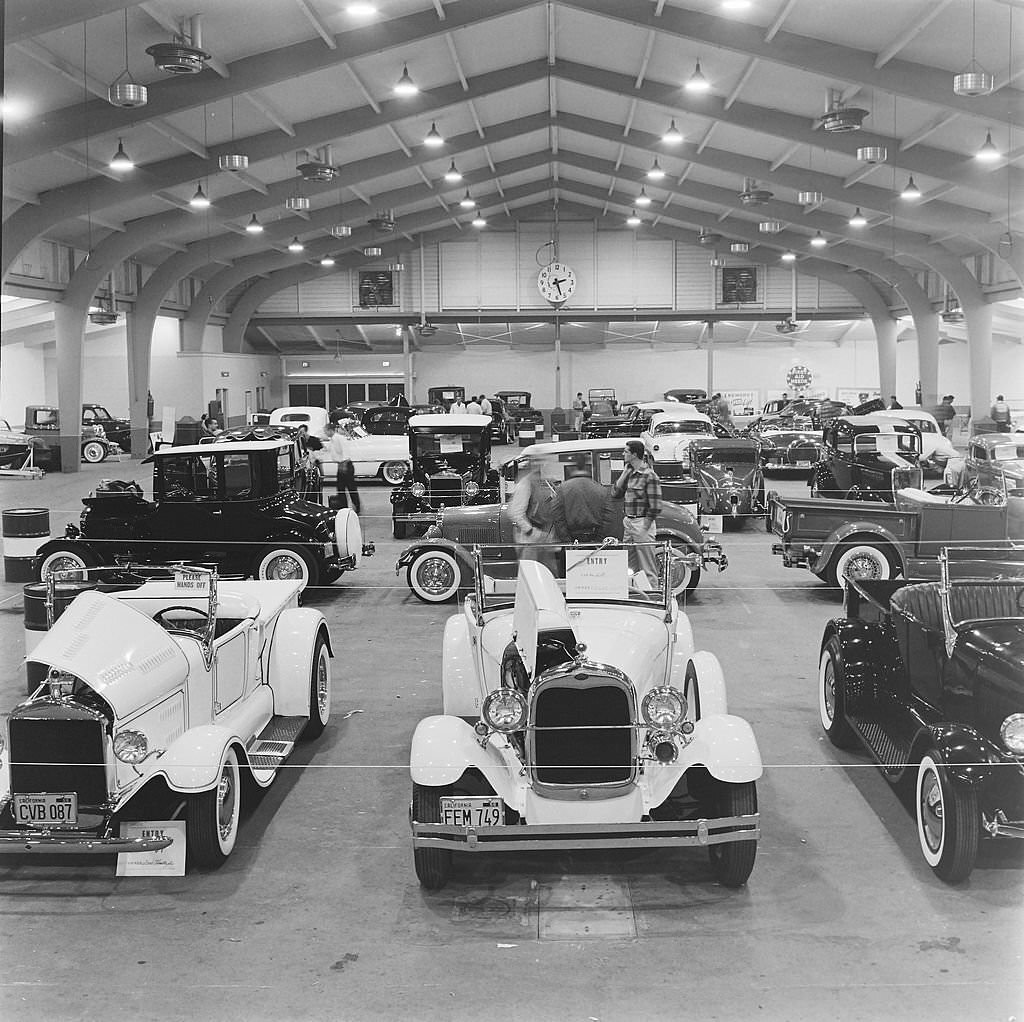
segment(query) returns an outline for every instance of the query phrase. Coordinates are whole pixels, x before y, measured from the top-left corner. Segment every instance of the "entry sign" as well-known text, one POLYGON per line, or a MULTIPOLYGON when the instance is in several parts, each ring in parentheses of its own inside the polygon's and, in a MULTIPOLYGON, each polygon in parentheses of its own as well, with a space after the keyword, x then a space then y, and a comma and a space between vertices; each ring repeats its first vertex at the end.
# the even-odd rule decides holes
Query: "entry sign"
POLYGON ((186 844, 185 824, 182 820, 170 821, 121 822, 120 827, 121 838, 172 837, 172 843, 165 848, 151 851, 119 853, 117 857, 116 876, 185 876, 186 844))
POLYGON ((566 547, 566 594, 568 598, 627 600, 628 582, 628 555, 626 550, 598 550, 566 547))

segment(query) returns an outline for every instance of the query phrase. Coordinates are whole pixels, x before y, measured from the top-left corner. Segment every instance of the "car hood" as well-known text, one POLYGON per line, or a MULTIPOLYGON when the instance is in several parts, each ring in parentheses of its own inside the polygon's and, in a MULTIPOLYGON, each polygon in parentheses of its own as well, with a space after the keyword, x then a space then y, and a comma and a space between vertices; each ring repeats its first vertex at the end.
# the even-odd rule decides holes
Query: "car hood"
POLYGON ((149 617, 106 594, 93 590, 79 595, 32 650, 28 660, 64 671, 81 679, 109 703, 120 719, 140 707, 146 706, 179 684, 187 676, 188 664, 185 655, 169 634, 149 617))

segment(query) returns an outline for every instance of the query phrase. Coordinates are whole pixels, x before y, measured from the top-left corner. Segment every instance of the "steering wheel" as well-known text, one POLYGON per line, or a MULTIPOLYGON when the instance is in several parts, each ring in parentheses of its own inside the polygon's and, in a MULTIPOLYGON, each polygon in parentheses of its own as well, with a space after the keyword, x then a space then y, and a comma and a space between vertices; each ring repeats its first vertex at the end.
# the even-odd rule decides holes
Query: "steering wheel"
POLYGON ((165 629, 171 631, 181 630, 191 632, 205 629, 209 621, 209 615, 201 609, 179 605, 164 607, 153 615, 153 621, 165 629), (174 617, 175 612, 180 616, 174 617))
POLYGON ((951 498, 950 503, 955 504, 965 503, 969 501, 978 505, 989 506, 1001 506, 1004 502, 1004 496, 999 490, 982 485, 980 477, 974 477, 964 492, 951 498))

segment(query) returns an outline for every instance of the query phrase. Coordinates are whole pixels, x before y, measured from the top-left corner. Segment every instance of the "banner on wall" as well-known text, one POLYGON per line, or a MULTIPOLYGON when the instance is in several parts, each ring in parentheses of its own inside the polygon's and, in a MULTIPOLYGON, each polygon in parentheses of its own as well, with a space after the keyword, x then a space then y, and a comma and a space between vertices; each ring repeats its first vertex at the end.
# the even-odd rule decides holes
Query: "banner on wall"
POLYGON ((721 391, 722 398, 729 402, 731 415, 755 415, 759 403, 757 389, 749 390, 725 390, 721 391))
POLYGON ((836 397, 837 401, 842 401, 852 406, 855 406, 873 398, 880 398, 880 391, 878 387, 872 388, 863 387, 861 388, 837 388, 836 397))

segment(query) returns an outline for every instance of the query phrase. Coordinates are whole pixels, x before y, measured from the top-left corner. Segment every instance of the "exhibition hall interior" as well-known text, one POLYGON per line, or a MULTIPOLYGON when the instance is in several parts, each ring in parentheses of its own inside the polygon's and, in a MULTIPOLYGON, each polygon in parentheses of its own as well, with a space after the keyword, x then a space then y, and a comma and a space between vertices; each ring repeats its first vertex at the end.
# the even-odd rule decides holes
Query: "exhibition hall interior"
POLYGON ((131 1015, 152 1020, 565 1020, 1009 1020, 1024 1013, 1024 0, 145 0, 7 1, 3 6, 3 222, 0 252, 0 1015, 29 1022, 131 1015))

